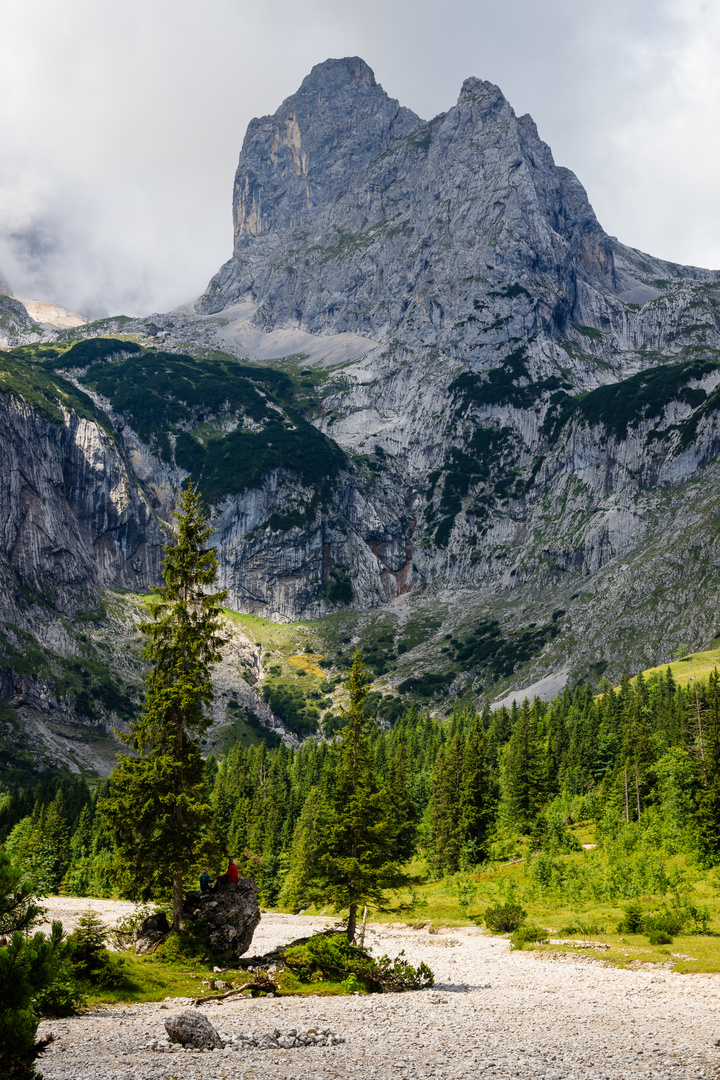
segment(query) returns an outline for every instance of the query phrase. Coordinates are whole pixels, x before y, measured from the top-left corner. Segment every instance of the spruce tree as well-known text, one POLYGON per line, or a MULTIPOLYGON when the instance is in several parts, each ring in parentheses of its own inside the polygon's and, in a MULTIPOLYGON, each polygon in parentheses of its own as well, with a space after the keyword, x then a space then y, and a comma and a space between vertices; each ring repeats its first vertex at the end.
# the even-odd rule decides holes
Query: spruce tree
POLYGON ((112 775, 112 793, 103 809, 114 839, 118 858, 132 895, 162 894, 172 882, 173 927, 177 932, 182 927, 183 875, 198 861, 212 813, 207 798, 200 738, 213 722, 209 708, 214 697, 210 671, 220 658, 219 607, 226 592, 205 593, 216 579, 218 564, 215 550, 206 546, 213 530, 204 517, 201 499, 191 483, 184 494, 178 514, 175 545, 167 546, 163 572, 165 585, 154 590, 157 598, 151 618, 140 626, 148 640, 145 655, 155 663, 146 680, 147 692, 143 713, 126 738, 134 754, 121 760, 112 775))
POLYGON ((67 954, 61 923, 53 922, 49 939, 39 932, 31 936, 29 931, 41 914, 25 872, 13 865, 7 853, 0 847, 0 1076, 9 1080, 41 1080, 41 1075, 34 1068, 35 1061, 53 1039, 52 1035, 36 1042, 39 1019, 33 1006, 34 998, 53 981, 59 961, 67 954))
POLYGON ((469 866, 483 861, 488 857, 488 845, 493 825, 497 800, 496 787, 488 738, 484 731, 482 718, 474 716, 464 742, 460 800, 464 848, 464 860, 469 866))
POLYGON ((315 787, 310 789, 294 832, 287 873, 281 890, 279 899, 281 906, 295 910, 305 907, 316 898, 316 891, 312 883, 316 876, 318 856, 323 844, 329 820, 330 811, 323 792, 319 788, 315 787))
POLYGON ((455 733, 451 738, 446 750, 438 755, 433 776, 433 790, 430 808, 430 819, 431 861, 434 869, 440 873, 453 873, 460 868, 464 837, 461 793, 463 782, 463 741, 459 733, 455 733))
POLYGON ((405 823, 386 790, 375 775, 371 733, 372 720, 365 716, 363 707, 368 685, 361 656, 356 652, 347 682, 350 702, 335 759, 329 795, 330 812, 327 827, 319 842, 316 881, 330 901, 339 909, 348 908, 347 938, 350 943, 354 942, 359 903, 384 903, 384 890, 402 886, 407 880, 399 865, 404 855, 405 823))
MULTIPOLYGON (((506 778, 507 795, 511 817, 517 828, 522 832, 530 832, 542 807, 543 799, 542 784, 543 764, 538 734, 535 711, 525 699, 521 708, 516 711, 516 719, 508 747, 506 778)), ((512 708, 515 712, 515 701, 512 708)))

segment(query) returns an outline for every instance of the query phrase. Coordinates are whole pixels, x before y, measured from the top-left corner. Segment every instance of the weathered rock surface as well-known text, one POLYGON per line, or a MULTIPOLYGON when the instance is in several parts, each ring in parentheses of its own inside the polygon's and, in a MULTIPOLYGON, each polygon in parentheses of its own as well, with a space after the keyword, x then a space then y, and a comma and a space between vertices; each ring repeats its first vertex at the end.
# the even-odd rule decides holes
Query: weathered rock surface
POLYGON ((160 942, 170 931, 171 927, 164 912, 156 912, 147 917, 134 932, 133 937, 135 942, 134 951, 138 953, 147 952, 160 942))
POLYGON ((209 943, 214 953, 228 963, 239 958, 248 951, 256 928, 260 921, 261 915, 257 899, 257 887, 253 879, 241 879, 236 883, 230 883, 221 878, 212 890, 205 893, 193 891, 186 895, 183 911, 183 916, 204 922, 207 926, 209 943))
POLYGON ((181 1013, 168 1018, 165 1022, 165 1026, 170 1042, 201 1049, 212 1049, 222 1046, 220 1037, 210 1021, 201 1013, 194 1011, 186 1010, 181 1013))
POLYGON ((22 302, 11 295, 7 284, 0 279, 0 347, 36 342, 42 337, 44 328, 35 321, 22 302))

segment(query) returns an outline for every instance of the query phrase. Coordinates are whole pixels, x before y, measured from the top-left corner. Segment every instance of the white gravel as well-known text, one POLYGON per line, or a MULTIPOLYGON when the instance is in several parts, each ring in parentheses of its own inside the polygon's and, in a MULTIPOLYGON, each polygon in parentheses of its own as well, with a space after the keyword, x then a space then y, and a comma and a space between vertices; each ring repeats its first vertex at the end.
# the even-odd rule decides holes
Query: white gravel
MULTIPOLYGON (((403 948, 410 962, 426 961, 435 971, 436 988, 418 993, 324 998, 239 999, 201 1006, 222 1036, 323 1025, 347 1040, 341 1045, 269 1050, 158 1053, 147 1049, 153 1040, 164 1035, 164 1018, 187 1007, 186 1000, 98 1009, 85 1016, 42 1023, 40 1033, 54 1032, 56 1041, 40 1061, 45 1080, 340 1080, 385 1080, 389 1078, 464 1078, 556 1080, 720 1077, 720 975, 676 975, 664 969, 619 970, 585 957, 510 951, 507 940, 490 936, 472 928, 436 934, 389 926, 372 925, 367 938, 374 952, 395 955, 403 948)), ((328 919, 266 914, 256 933, 251 951, 257 954, 329 923, 328 919)), ((127 906, 106 901, 80 902, 109 918, 127 906)), ((74 901, 62 899, 71 922, 74 901)))

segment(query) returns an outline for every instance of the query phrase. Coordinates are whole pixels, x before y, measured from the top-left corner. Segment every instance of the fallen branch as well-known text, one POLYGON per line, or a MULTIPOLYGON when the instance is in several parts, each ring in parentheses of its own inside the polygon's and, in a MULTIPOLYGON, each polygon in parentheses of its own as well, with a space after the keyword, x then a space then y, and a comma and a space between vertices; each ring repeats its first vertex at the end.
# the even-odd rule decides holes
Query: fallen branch
POLYGON ((194 1007, 212 1001, 221 1001, 250 990, 258 990, 269 993, 277 993, 278 987, 270 980, 264 980, 261 982, 253 982, 247 983, 240 987, 231 990, 224 993, 195 998, 192 1003, 194 1007))

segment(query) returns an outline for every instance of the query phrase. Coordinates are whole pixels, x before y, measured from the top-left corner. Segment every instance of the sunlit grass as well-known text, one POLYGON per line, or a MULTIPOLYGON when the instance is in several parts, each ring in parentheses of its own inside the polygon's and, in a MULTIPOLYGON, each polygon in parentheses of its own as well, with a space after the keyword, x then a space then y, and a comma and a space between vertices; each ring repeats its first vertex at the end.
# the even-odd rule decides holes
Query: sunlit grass
MULTIPOLYGON (((606 944, 609 948, 590 949, 558 944, 526 944, 523 948, 588 956, 619 966, 636 966, 640 964, 660 964, 679 972, 720 972, 720 885, 713 871, 701 871, 693 868, 686 855, 679 854, 665 861, 667 870, 678 869, 684 873, 687 881, 684 899, 710 910, 709 934, 680 933, 667 945, 651 945, 646 935, 621 933, 616 929, 630 900, 619 898, 611 902, 595 902, 544 895, 530 877, 528 859, 487 865, 469 873, 461 873, 438 880, 428 880, 428 868, 420 859, 410 864, 409 871, 419 879, 414 888, 400 891, 392 896, 386 910, 369 909, 368 920, 374 923, 405 924, 415 927, 430 926, 431 931, 483 924, 483 912, 492 905, 513 900, 521 904, 527 913, 526 923, 546 929, 548 938, 606 944)), ((637 898, 645 911, 657 911, 665 901, 672 904, 673 896, 648 893, 637 898)), ((597 855, 589 850, 566 856, 590 873, 597 855)), ((590 823, 582 823, 574 828, 580 842, 593 842, 594 831, 590 823)), ((332 910, 319 906, 306 909, 308 914, 333 914, 332 910)))
MULTIPOLYGON (((662 675, 670 667, 674 680, 678 685, 684 686, 692 680, 706 681, 709 675, 715 667, 720 667, 720 648, 713 648, 708 650, 693 654, 682 660, 676 660, 669 663, 648 669, 643 672, 643 677, 647 679, 654 675, 662 675)), ((635 683, 636 679, 632 679, 631 683, 635 683)))

